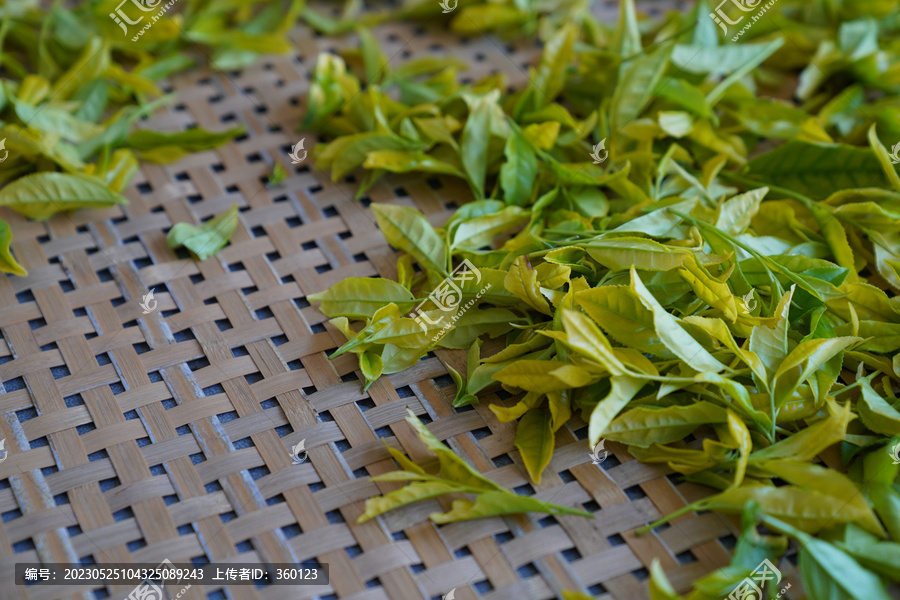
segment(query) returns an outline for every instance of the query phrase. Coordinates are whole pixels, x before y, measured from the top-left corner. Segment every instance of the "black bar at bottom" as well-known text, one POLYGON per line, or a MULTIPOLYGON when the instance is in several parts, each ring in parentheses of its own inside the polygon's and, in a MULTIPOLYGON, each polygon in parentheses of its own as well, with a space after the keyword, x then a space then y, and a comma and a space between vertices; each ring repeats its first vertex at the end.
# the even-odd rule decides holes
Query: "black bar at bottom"
POLYGON ((202 585, 329 585, 329 564, 289 564, 221 563, 197 565, 189 563, 139 563, 111 566, 51 563, 15 563, 15 584, 20 585, 74 585, 97 586, 113 584, 128 584, 156 586, 202 585))

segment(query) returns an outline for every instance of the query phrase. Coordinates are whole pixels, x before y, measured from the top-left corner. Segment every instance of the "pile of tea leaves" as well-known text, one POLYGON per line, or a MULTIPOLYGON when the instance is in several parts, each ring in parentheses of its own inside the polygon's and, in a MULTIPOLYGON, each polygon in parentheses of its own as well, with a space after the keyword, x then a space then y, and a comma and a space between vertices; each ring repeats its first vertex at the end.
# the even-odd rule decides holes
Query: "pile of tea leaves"
POLYGON ((549 39, 555 31, 564 24, 573 23, 583 26, 586 36, 603 35, 602 27, 591 13, 592 2, 588 0, 556 0, 552 2, 524 2, 520 0, 404 0, 401 6, 378 10, 366 6, 359 0, 345 0, 338 16, 327 16, 321 11, 309 6, 303 8, 301 16, 305 23, 317 31, 329 35, 336 35, 392 21, 406 20, 427 24, 444 21, 446 29, 463 36, 495 33, 506 39, 518 39, 536 36, 541 40, 549 39))
MULTIPOLYGON (((736 43, 721 39, 704 0, 690 14, 670 14, 657 23, 639 19, 632 1, 623 1, 617 25, 560 24, 547 40, 526 88, 509 93, 502 73, 462 86, 457 75, 467 66, 455 58, 421 57, 392 67, 369 34, 361 30, 359 51, 319 56, 304 126, 331 138, 315 148, 316 165, 339 180, 362 168, 361 196, 388 173, 460 178, 473 196, 438 228, 413 207, 375 203, 371 209, 386 240, 398 251, 397 278, 349 278, 310 298, 348 340, 334 355, 356 353, 366 383, 411 367, 435 348, 466 350, 465 373, 448 368, 457 385, 454 407, 479 402, 479 394, 503 387, 517 399, 489 406, 501 421, 517 423, 518 462, 536 483, 554 455, 554 434, 570 421, 587 426, 590 448, 604 440, 622 443, 637 460, 662 464, 711 490, 711 496, 643 529, 643 533, 684 512, 707 510, 744 516, 733 564, 695 582, 691 599, 725 598, 765 557, 777 565, 792 538, 808 598, 888 599, 890 582, 900 582, 900 488, 894 456, 900 447, 900 178, 894 164, 900 162, 898 7, 888 2, 781 2, 736 43)), ((368 502, 363 520, 418 500, 459 492, 475 497, 431 518, 441 522, 529 511, 558 512, 559 507, 523 507, 449 462, 446 448, 410 420, 442 462, 437 474, 392 451, 402 470, 376 479, 414 482, 368 502)), ((653 599, 679 599, 657 564, 650 573, 653 599)))

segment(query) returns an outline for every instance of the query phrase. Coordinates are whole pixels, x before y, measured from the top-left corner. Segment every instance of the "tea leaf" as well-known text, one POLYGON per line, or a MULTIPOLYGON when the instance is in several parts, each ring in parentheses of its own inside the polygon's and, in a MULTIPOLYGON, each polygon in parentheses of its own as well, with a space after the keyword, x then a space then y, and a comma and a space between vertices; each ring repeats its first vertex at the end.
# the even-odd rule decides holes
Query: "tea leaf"
POLYGON ((446 252, 444 243, 424 217, 416 211, 407 207, 388 205, 373 205, 372 209, 377 221, 379 228, 391 244, 396 248, 409 254, 424 267, 446 274, 446 252))
POLYGON ((509 205, 525 206, 531 198, 532 191, 537 173, 537 161, 536 156, 530 144, 517 130, 513 130, 506 143, 505 150, 506 162, 500 170, 501 186, 504 192, 504 199, 509 205))
POLYGON ((485 181, 487 170, 489 137, 494 104, 496 100, 496 96, 491 95, 475 98, 471 104, 469 117, 463 130, 461 142, 461 160, 477 199, 483 198, 485 181))
POLYGON ((531 409, 519 420, 516 432, 515 446, 520 452, 524 463, 532 480, 538 484, 541 480, 541 474, 552 458, 554 445, 553 434, 550 425, 550 414, 538 409, 531 409))
POLYGON ((237 127, 232 129, 217 133, 196 128, 181 132, 171 133, 165 133, 146 130, 139 130, 131 133, 124 142, 127 146, 138 151, 139 155, 142 159, 161 164, 170 164, 191 153, 215 148, 232 139, 244 133, 244 127, 237 127))
POLYGON ((167 237, 168 246, 173 249, 183 245, 201 261, 205 260, 216 253, 228 243, 238 224, 238 204, 233 204, 229 210, 222 214, 210 219, 198 227, 187 223, 178 223, 172 227, 167 237))
POLYGON ((16 260, 10 251, 10 247, 12 240, 12 235, 8 223, 0 218, 0 271, 22 276, 27 276, 27 272, 16 260))
POLYGON ((92 177, 61 173, 44 172, 26 176, 16 180, 0 190, 0 206, 6 206, 31 219, 44 220, 59 212, 75 210, 81 208, 103 208, 126 203, 126 199, 106 187, 98 180, 92 177))
POLYGON ((545 502, 533 497, 522 496, 499 486, 481 476, 435 437, 409 409, 406 421, 414 428, 420 439, 429 449, 437 454, 441 464, 440 472, 437 476, 429 475, 406 459, 395 456, 403 464, 415 471, 391 472, 372 479, 376 481, 407 480, 421 480, 382 496, 367 499, 364 513, 356 521, 361 523, 386 512, 416 501, 431 498, 448 493, 463 493, 475 495, 475 501, 454 499, 451 511, 432 513, 429 517, 432 521, 439 524, 492 516, 505 515, 526 512, 542 512, 547 514, 593 516, 588 512, 545 502))
POLYGON ((791 140, 787 144, 753 159, 746 166, 748 174, 764 182, 787 188, 809 197, 824 197, 845 188, 887 187, 888 183, 878 159, 872 150, 843 145, 791 140))
POLYGON ((415 301, 412 294, 404 287, 390 280, 378 278, 347 277, 334 286, 322 292, 308 295, 308 300, 320 303, 319 309, 322 313, 331 318, 341 316, 360 318, 372 317, 378 309, 384 306, 386 302, 393 302, 399 305, 415 301))

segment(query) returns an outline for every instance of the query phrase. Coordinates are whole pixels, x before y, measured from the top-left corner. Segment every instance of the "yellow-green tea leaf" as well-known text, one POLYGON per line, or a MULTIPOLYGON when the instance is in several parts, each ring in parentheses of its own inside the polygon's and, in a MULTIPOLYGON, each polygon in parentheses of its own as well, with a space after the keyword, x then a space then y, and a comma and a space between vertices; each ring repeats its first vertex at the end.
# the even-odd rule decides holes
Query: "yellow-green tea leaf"
POLYGON ((186 223, 177 223, 170 231, 167 238, 168 246, 173 249, 183 245, 201 261, 205 260, 216 253, 228 243, 238 224, 238 205, 234 203, 228 211, 205 222, 201 226, 196 226, 186 223))
POLYGON ((82 208, 105 208, 119 204, 127 203, 126 199, 108 188, 100 181, 92 177, 54 172, 43 172, 21 177, 0 190, 0 206, 5 206, 18 212, 31 219, 44 220, 59 212, 70 211, 82 208))

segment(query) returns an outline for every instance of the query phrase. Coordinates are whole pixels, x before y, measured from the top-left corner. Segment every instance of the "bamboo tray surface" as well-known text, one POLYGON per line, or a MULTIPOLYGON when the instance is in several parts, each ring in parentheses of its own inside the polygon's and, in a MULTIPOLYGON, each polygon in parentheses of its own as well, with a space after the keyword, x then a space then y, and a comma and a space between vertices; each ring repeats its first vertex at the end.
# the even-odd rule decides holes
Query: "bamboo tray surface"
MULTIPOLYGON (((1 599, 126 598, 133 585, 110 585, 106 588, 13 585, 14 564, 93 562, 103 565, 193 561, 291 563, 316 560, 330 566, 329 586, 270 587, 194 585, 182 599, 285 600, 324 598, 362 600, 439 598, 455 589, 454 599, 534 600, 558 597, 564 588, 589 592, 602 599, 645 599, 649 564, 655 556, 681 591, 694 579, 728 563, 738 529, 733 522, 711 513, 686 515, 648 535, 636 537, 631 530, 709 493, 703 487, 677 481, 666 468, 640 464, 613 442, 601 468, 591 463, 585 427, 565 426, 556 437, 558 447, 540 485, 530 484, 513 445, 514 424, 498 423, 487 402, 515 402, 489 394, 476 407, 451 408, 456 389, 444 365, 463 366, 459 353, 438 350, 410 370, 379 380, 364 394, 354 356, 326 358, 344 339, 305 298, 349 276, 396 276, 395 256, 375 226, 369 204, 389 202, 416 207, 440 225, 469 194, 460 181, 441 177, 383 180, 359 203, 353 180, 335 183, 309 161, 292 167, 287 152, 303 136, 309 150, 317 137, 297 131, 317 53, 354 46, 355 37, 327 38, 297 26, 294 55, 270 57, 244 72, 193 71, 168 82, 179 99, 140 126, 175 131, 194 124, 217 131, 243 123, 248 135, 218 150, 198 153, 169 166, 146 164, 125 192, 130 204, 32 223, 11 212, 3 214, 15 232, 14 250, 29 277, 0 276, 0 433, 10 454, 0 465, 0 594, 1 599), (383 491, 366 477, 394 469, 383 442, 416 454, 415 435, 403 420, 408 407, 459 454, 496 482, 554 503, 590 509, 596 517, 526 515, 436 526, 426 519, 439 501, 423 502, 357 526, 365 499, 383 491), (203 263, 167 249, 165 231, 176 222, 198 222, 234 204, 240 205, 239 223, 230 245, 203 263), (263 185, 276 162, 290 174, 279 186, 263 185), (288 453, 303 439, 309 459, 295 466, 288 453), (159 306, 145 315, 139 303, 151 289, 159 306)), ((514 87, 527 84, 526 65, 535 64, 541 49, 529 40, 510 42, 491 36, 464 40, 442 27, 389 23, 375 30, 393 64, 427 54, 454 54, 473 65, 463 76, 474 80, 501 69, 514 87)), ((606 22, 616 22, 617 2, 600 2, 596 10, 606 22)), ((651 1, 642 5, 653 16, 683 4, 651 1)), ((784 564, 785 575, 799 587, 793 568, 784 564)))

